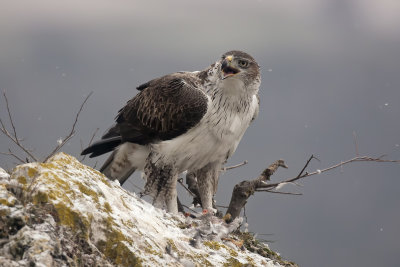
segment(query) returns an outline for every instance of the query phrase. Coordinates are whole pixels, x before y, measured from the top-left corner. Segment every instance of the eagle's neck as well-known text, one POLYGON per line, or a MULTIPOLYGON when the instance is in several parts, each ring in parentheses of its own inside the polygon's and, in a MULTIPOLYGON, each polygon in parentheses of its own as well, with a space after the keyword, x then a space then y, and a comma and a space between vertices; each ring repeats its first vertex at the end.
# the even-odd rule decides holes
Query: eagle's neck
POLYGON ((242 113, 246 113, 249 107, 252 100, 252 96, 245 93, 231 92, 235 89, 215 86, 211 92, 210 95, 211 100, 211 104, 214 110, 225 113, 225 112, 242 113))
POLYGON ((198 73, 198 77, 202 86, 205 90, 205 93, 211 98, 213 109, 220 111, 225 111, 242 112, 247 109, 251 102, 255 93, 257 93, 252 90, 248 90, 242 80, 233 77, 224 80, 220 80, 218 71, 219 69, 219 63, 217 62, 206 69, 198 73))

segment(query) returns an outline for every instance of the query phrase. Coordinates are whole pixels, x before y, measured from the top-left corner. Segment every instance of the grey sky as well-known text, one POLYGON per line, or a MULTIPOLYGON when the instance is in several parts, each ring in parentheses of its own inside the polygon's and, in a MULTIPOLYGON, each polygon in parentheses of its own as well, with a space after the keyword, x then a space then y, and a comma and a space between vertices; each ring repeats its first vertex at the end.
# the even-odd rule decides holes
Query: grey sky
MULTIPOLYGON (((89 92, 94 91, 77 124, 77 134, 63 150, 77 157, 80 152, 80 138, 86 145, 97 126, 103 132, 111 125, 118 110, 136 93, 135 87, 152 78, 180 70, 199 70, 216 61, 223 52, 239 48, 251 54, 262 66, 261 107, 259 117, 246 133, 230 164, 248 160, 248 165, 227 173, 221 178, 217 198, 218 204, 228 204, 233 186, 241 180, 255 177, 270 163, 279 158, 285 159, 290 169, 278 171, 275 180, 295 176, 312 153, 322 161, 313 161, 308 170, 321 169, 355 156, 352 132, 356 131, 360 154, 375 156, 385 154, 394 159, 400 159, 400 2, 388 0, 340 0, 242 1, 134 1, 77 0, 63 1, 41 0, 20 2, 2 0, 0 14, 0 88, 7 91, 18 133, 43 158, 70 129, 79 106, 89 92)), ((305 186, 283 188, 305 194, 298 197, 258 193, 250 199, 246 209, 250 231, 272 235, 259 237, 276 241, 269 245, 285 257, 303 266, 397 266, 400 234, 399 164, 356 163, 328 173, 308 178, 301 183, 305 186)), ((0 136, 0 152, 13 146, 5 137, 0 136)), ((13 159, 1 155, 1 167, 13 167, 13 159)), ((1 118, 7 119, 3 100, 0 106, 1 118)), ((129 181, 139 184, 138 177, 129 181)), ((96 161, 85 161, 91 166, 96 161)), ((100 165, 104 158, 98 158, 100 165)))

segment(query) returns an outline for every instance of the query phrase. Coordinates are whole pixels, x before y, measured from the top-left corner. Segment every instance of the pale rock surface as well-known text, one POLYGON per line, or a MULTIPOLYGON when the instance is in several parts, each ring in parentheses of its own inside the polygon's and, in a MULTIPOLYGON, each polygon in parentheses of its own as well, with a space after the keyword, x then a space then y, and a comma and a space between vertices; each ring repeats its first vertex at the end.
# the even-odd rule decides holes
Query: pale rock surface
POLYGON ((122 188, 118 183, 109 181, 106 177, 97 171, 82 164, 73 157, 60 152, 45 163, 29 163, 17 166, 10 175, 0 168, 0 266, 28 266, 34 263, 38 266, 272 266, 296 266, 279 259, 273 260, 251 252, 236 243, 232 231, 238 227, 240 220, 227 224, 218 218, 208 215, 200 216, 195 219, 181 215, 172 215, 155 207, 122 188))

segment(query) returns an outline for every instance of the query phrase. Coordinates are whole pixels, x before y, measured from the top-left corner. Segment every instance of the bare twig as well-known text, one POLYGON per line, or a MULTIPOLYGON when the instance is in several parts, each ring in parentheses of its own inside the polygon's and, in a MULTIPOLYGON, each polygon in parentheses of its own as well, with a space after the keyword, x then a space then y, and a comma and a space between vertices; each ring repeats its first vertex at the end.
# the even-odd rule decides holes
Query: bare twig
POLYGON ((245 219, 245 223, 248 223, 248 219, 246 213, 246 209, 244 205, 243 208, 243 216, 245 219))
POLYGON ((44 162, 45 162, 51 157, 73 137, 75 133, 75 127, 78 121, 78 119, 83 108, 89 98, 93 93, 93 92, 94 91, 90 92, 84 100, 80 107, 80 108, 75 117, 75 120, 72 126, 71 130, 67 136, 59 142, 59 143, 49 155, 45 158, 44 162))
MULTIPOLYGON (((3 96, 5 100, 6 104, 6 107, 8 115, 12 129, 12 133, 9 132, 5 126, 5 125, 1 119, 0 118, 1 129, 0 127, 1 132, 5 135, 11 140, 29 156, 32 160, 37 161, 38 161, 36 157, 26 148, 25 148, 23 144, 20 143, 21 140, 19 139, 17 135, 16 128, 13 121, 10 108, 9 105, 8 99, 6 95, 5 91, 3 91, 3 96)), ((12 155, 12 156, 16 157, 13 155, 12 155)))
POLYGON ((283 160, 281 159, 276 161, 263 171, 261 175, 257 178, 253 180, 249 181, 243 181, 235 185, 230 202, 229 207, 225 215, 227 223, 232 221, 239 216, 242 209, 247 202, 247 200, 260 186, 265 184, 265 181, 269 180, 271 175, 280 167, 287 168, 287 167, 283 160))
MULTIPOLYGON (((275 188, 281 184, 284 183, 288 183, 293 182, 300 179, 318 174, 320 174, 342 166, 353 162, 385 162, 396 163, 400 163, 400 160, 386 160, 382 159, 383 156, 376 158, 365 156, 358 156, 351 159, 347 160, 326 168, 309 173, 307 172, 299 176, 279 182, 279 183, 264 184, 259 187, 260 188, 275 188)), ((316 157, 311 156, 309 160, 316 157)), ((306 165, 307 166, 309 161, 308 161, 306 165)))
POLYGON ((249 162, 246 160, 238 164, 226 167, 223 167, 222 170, 223 171, 234 169, 245 165, 249 162))
MULTIPOLYGON (((80 139, 80 143, 81 151, 83 151, 83 141, 84 140, 80 139)), ((82 161, 82 160, 81 159, 81 161, 82 161)))
POLYGON ((306 163, 300 172, 297 177, 300 177, 303 173, 313 158, 317 159, 318 158, 314 157, 314 155, 311 155, 309 159, 308 159, 306 163))
POLYGON ((12 149, 8 149, 9 152, 0 152, 0 154, 5 155, 11 156, 18 160, 20 163, 25 163, 25 161, 19 157, 14 153, 10 150, 12 149))
POLYGON ((191 211, 194 213, 198 213, 197 212, 186 205, 182 204, 181 203, 182 206, 191 211))
POLYGON ((17 134, 16 132, 16 128, 13 122, 13 121, 10 110, 9 105, 8 99, 5 92, 4 90, 3 95, 6 102, 7 112, 8 112, 9 120, 11 124, 13 131, 13 133, 15 140, 19 141, 18 140, 17 134))
POLYGON ((283 160, 279 160, 270 165, 258 178, 248 181, 243 181, 234 187, 230 204, 226 214, 226 218, 229 218, 229 222, 233 220, 239 215, 242 208, 244 208, 248 198, 255 192, 265 192, 290 195, 302 195, 298 193, 276 191, 282 186, 289 183, 295 184, 294 182, 301 179, 318 174, 320 174, 353 162, 381 162, 400 163, 400 160, 389 160, 383 159, 384 155, 376 158, 365 156, 358 156, 323 169, 314 171, 309 173, 305 171, 312 159, 318 159, 312 155, 307 161, 305 165, 297 176, 293 178, 287 179, 277 183, 267 183, 271 175, 276 171, 278 167, 287 167, 283 160))
MULTIPOLYGON (((96 135, 99 129, 100 128, 96 128, 96 129, 92 135, 88 145, 87 147, 89 147, 92 143, 94 139, 94 138, 96 135)), ((81 162, 84 161, 87 155, 84 155, 82 159, 81 158, 81 162)), ((83 146, 81 141, 81 150, 83 150, 83 146)))
POLYGON ((184 185, 183 180, 182 178, 179 178, 178 181, 181 186, 193 197, 197 197, 196 196, 189 188, 184 185))
POLYGON ((289 192, 275 191, 267 189, 256 189, 256 192, 266 192, 279 194, 294 195, 304 195, 301 193, 295 193, 289 192))

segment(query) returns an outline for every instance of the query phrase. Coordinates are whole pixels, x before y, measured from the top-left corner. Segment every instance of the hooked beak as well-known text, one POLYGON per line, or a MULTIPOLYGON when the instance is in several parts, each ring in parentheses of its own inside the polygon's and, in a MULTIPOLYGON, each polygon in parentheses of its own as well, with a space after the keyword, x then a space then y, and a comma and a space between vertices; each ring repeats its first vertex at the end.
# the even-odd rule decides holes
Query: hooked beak
POLYGON ((231 56, 227 56, 222 62, 221 69, 223 76, 222 80, 235 75, 240 72, 240 70, 234 67, 233 64, 232 59, 234 58, 231 56))

